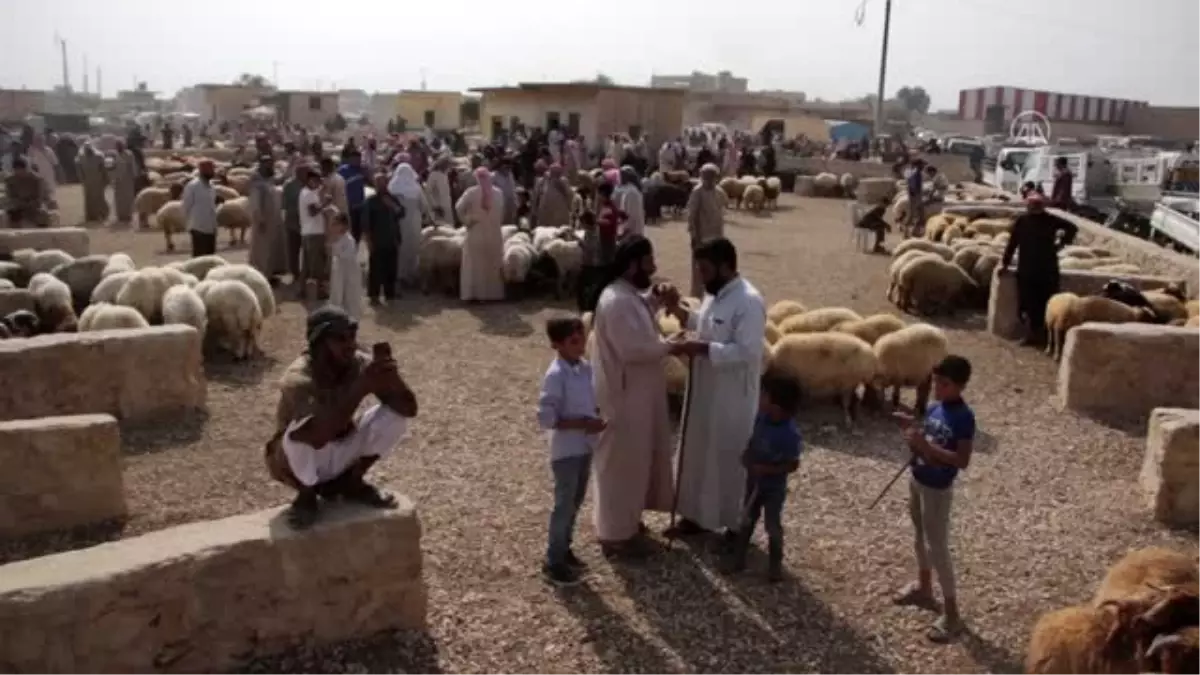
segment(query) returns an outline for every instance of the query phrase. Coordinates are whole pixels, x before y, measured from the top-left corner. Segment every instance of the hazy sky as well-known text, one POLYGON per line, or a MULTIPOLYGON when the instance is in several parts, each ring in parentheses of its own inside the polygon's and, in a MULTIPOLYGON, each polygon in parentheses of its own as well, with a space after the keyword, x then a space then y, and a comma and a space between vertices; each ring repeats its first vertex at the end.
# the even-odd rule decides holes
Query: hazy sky
MULTIPOLYGON (((135 78, 168 96, 190 83, 231 81, 244 71, 277 77, 283 89, 360 88, 372 91, 419 87, 424 67, 430 89, 456 89, 527 81, 592 78, 600 70, 620 83, 645 85, 652 73, 729 70, 750 80, 750 88, 799 90, 827 99, 854 97, 876 91, 884 0, 868 0, 863 26, 853 23, 858 0, 757 0, 748 3, 696 0, 517 0, 450 2, 423 0, 349 0, 342 2, 282 0, 40 0, 0 0, 0 87, 48 88, 62 82, 56 32, 67 40, 71 85, 82 87, 82 60, 86 53, 93 90, 96 66, 102 67, 104 93, 131 86, 135 78)), ((924 85, 937 108, 956 108, 959 89, 1003 85, 1149 101, 1163 106, 1200 104, 1200 0, 894 0, 887 90, 890 97, 902 85, 924 85)))

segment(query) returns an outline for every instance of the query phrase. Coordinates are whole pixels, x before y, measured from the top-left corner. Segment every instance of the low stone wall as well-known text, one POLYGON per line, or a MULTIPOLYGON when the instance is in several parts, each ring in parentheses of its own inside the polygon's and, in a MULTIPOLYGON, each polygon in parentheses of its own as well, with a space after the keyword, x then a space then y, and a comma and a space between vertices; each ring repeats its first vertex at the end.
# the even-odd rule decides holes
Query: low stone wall
POLYGON ((121 441, 116 419, 109 415, 93 414, 0 422, 0 530, 0 537, 15 536, 65 529, 123 516, 126 512, 121 465, 121 441))
POLYGON ((1103 226, 1090 220, 1056 209, 1048 209, 1055 215, 1071 222, 1080 229, 1075 243, 1104 249, 1132 264, 1139 266, 1145 274, 1169 277, 1187 282, 1189 296, 1195 298, 1200 290, 1200 262, 1197 257, 1177 253, 1153 243, 1103 226))
POLYGON ((283 509, 273 509, 220 520, 174 527, 135 538, 0 566, 0 670, 7 672, 222 672, 257 656, 277 653, 297 643, 316 645, 367 636, 389 629, 422 629, 426 626, 427 596, 422 576, 421 529, 413 504, 402 497, 399 509, 383 511, 339 505, 324 510, 322 519, 310 530, 299 534, 285 526, 283 509))
MULTIPOLYGON (((1024 329, 1018 315, 1018 295, 1015 275, 1010 271, 1003 274, 998 273, 993 276, 989 295, 987 325, 990 333, 1006 339, 1017 339, 1023 335, 1024 329)), ((1074 293, 1078 295, 1098 295, 1105 284, 1115 278, 1121 279, 1140 289, 1159 289, 1178 278, 1135 275, 1119 275, 1081 270, 1061 270, 1060 275, 1060 291, 1074 293)))
MULTIPOLYGON (((817 157, 788 157, 780 159, 779 165, 807 174, 815 174, 823 172, 830 172, 840 176, 845 173, 850 173, 860 179, 867 178, 894 178, 891 163, 868 161, 854 161, 838 159, 828 159, 817 157)), ((972 181, 975 173, 970 169, 968 158, 957 155, 927 155, 921 157, 934 166, 952 182, 972 181)))
POLYGON ((1148 506, 1152 509, 1156 520, 1172 526, 1193 526, 1200 522, 1200 419, 1200 409, 1157 408, 1151 412, 1140 482, 1148 506))
POLYGON ((34 311, 34 302, 32 294, 27 289, 5 289, 0 291, 0 317, 5 316, 12 312, 24 309, 34 311))
POLYGON ((203 368, 200 333, 190 326, 171 325, 145 328, 45 335, 19 340, 0 340, 0 369, 4 384, 0 388, 0 419, 18 419, 90 413, 108 413, 123 421, 142 422, 205 407, 206 380, 203 368))
POLYGON ((9 253, 24 248, 30 248, 38 250, 60 249, 76 258, 90 254, 90 243, 88 230, 77 227, 59 227, 42 229, 16 229, 0 230, 0 254, 9 253))
POLYGON ((1106 324, 1089 322, 1068 331, 1058 375, 1058 392, 1063 407, 1095 417, 1116 420, 1142 420, 1158 407, 1200 408, 1200 331, 1192 328, 1133 323, 1127 324, 1106 324))
POLYGON ((172 150, 164 150, 160 148, 152 148, 141 152, 147 158, 169 159, 173 157, 206 157, 216 162, 233 162, 234 148, 176 148, 172 150))

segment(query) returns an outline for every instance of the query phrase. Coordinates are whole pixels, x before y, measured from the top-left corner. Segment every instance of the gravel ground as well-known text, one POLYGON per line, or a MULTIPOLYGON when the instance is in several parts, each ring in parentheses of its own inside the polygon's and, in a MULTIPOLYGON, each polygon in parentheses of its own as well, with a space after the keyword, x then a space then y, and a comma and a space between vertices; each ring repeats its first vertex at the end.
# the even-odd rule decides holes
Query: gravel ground
MULTIPOLYGON (((1136 489, 1145 431, 1112 429, 1055 409, 1053 365, 1039 353, 1003 343, 983 332, 983 317, 958 318, 947 326, 954 351, 971 359, 976 372, 967 393, 979 423, 978 453, 956 489, 953 542, 961 602, 972 632, 955 646, 933 647, 922 635, 933 614, 890 606, 888 596, 915 574, 903 481, 871 512, 866 507, 903 461, 895 425, 878 414, 866 416, 852 432, 840 428, 838 410, 818 407, 801 413, 807 449, 785 510, 787 580, 775 586, 763 581, 764 555, 752 562, 751 572, 732 580, 714 574, 711 554, 679 545, 641 565, 611 566, 597 553, 587 508, 576 546, 593 571, 586 585, 563 591, 550 590, 538 575, 551 496, 546 448, 532 417, 541 374, 551 355, 542 332, 543 321, 566 308, 543 300, 470 309, 451 299, 409 296, 396 307, 366 315, 362 340, 389 340, 423 409, 411 437, 374 478, 414 499, 420 511, 430 600, 429 635, 393 635, 317 651, 303 650, 251 664, 253 670, 587 672, 591 671, 918 672, 1018 671, 1028 630, 1040 612, 1089 597, 1105 566, 1130 547, 1164 543, 1195 548, 1194 533, 1171 533, 1152 524, 1136 489)), ((268 358, 254 365, 210 367, 207 420, 126 434, 125 480, 132 518, 122 525, 46 540, 5 543, 0 554, 9 560, 67 546, 278 505, 289 495, 266 477, 260 447, 272 430, 276 378, 301 349, 303 306, 285 298, 281 314, 267 322, 261 341, 268 358)), ((763 217, 734 214, 727 231, 739 247, 743 273, 772 301, 791 297, 812 306, 844 305, 865 314, 889 310, 884 298, 887 257, 853 253, 841 201, 783 197, 779 211, 763 217)), ((139 264, 168 261, 160 234, 93 231, 94 252, 130 251, 139 264)), ((650 229, 662 275, 687 282, 686 236, 681 222, 650 229)), ((77 187, 63 199, 67 209, 78 208, 77 187)), ((222 240, 219 253, 243 260, 245 251, 226 251, 222 240)), ((651 516, 652 530, 665 526, 666 516, 651 516)))

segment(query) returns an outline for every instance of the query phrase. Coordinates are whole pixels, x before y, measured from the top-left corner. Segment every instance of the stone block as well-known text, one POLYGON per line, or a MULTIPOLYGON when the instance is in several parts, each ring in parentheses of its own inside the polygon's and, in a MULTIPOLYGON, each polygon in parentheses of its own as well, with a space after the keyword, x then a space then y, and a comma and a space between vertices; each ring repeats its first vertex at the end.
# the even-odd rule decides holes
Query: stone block
POLYGON ((381 511, 339 504, 326 509, 313 529, 297 533, 286 526, 283 508, 175 527, 134 538, 0 566, 0 670, 7 672, 224 672, 255 657, 276 653, 298 643, 320 645, 397 629, 425 629, 428 597, 423 580, 419 522, 412 502, 402 497, 397 510, 381 511))
POLYGON ((1048 209, 1052 214, 1076 224, 1078 231, 1075 243, 1105 249, 1129 263, 1137 265, 1144 274, 1170 277, 1187 281, 1190 297, 1197 297, 1196 281, 1200 273, 1200 263, 1195 255, 1181 254, 1152 242, 1109 228, 1085 218, 1056 209, 1048 209))
POLYGON ((12 312, 20 310, 25 310, 34 311, 34 302, 32 294, 27 289, 4 289, 0 291, 0 317, 5 316, 12 312))
POLYGON ((0 422, 0 500, 0 537, 24 535, 70 528, 123 516, 126 512, 122 478, 120 435, 116 419, 103 413, 0 422))
POLYGON ((59 249, 75 257, 79 257, 90 254, 89 234, 87 230, 77 227, 56 227, 58 228, 0 230, 0 253, 9 253, 24 248, 30 248, 38 250, 59 249))
MULTIPOLYGON (((989 294, 987 324, 990 333, 1006 339, 1016 339, 1023 336, 1024 329, 1018 315, 1018 295, 1015 275, 1011 271, 993 276, 989 294)), ((1178 279, 1166 277, 1138 275, 1118 275, 1087 270, 1060 270, 1060 292, 1073 292, 1078 295, 1097 295, 1108 281, 1115 279, 1124 280, 1140 290, 1159 289, 1178 279)))
POLYGON ((1151 412, 1143 465, 1140 476, 1140 483, 1148 505, 1153 510, 1155 519, 1171 526, 1195 526, 1200 520, 1200 409, 1158 408, 1151 412))
POLYGON ((1118 420, 1143 420, 1156 407, 1200 408, 1198 385, 1200 378, 1200 332, 1190 328, 1137 323, 1111 324, 1089 322, 1068 331, 1058 375, 1058 393, 1062 406, 1094 417, 1118 420))
POLYGON ((172 325, 133 329, 43 335, 28 339, 0 340, 0 368, 5 384, 0 389, 0 419, 18 419, 90 413, 107 413, 122 421, 141 422, 204 408, 206 396, 206 380, 203 368, 200 333, 190 326, 172 325))

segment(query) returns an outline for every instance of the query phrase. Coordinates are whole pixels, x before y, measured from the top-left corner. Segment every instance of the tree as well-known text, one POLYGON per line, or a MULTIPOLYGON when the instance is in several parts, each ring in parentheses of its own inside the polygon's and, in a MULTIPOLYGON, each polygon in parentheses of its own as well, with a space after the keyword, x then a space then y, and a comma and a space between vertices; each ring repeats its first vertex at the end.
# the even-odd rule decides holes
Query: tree
POLYGON ((602 85, 613 85, 614 81, 611 77, 601 72, 596 74, 595 83, 602 85))
POLYGON ((237 85, 261 89, 274 89, 273 84, 263 76, 249 73, 242 73, 233 84, 237 85))
POLYGON ((931 104, 931 98, 923 88, 919 86, 915 87, 909 87, 905 86, 900 88, 897 92, 895 97, 904 107, 909 112, 927 113, 931 104))

